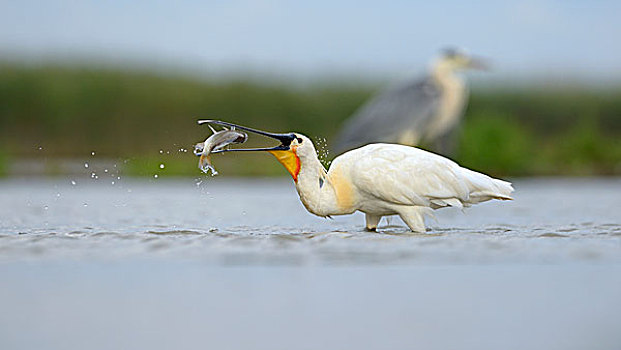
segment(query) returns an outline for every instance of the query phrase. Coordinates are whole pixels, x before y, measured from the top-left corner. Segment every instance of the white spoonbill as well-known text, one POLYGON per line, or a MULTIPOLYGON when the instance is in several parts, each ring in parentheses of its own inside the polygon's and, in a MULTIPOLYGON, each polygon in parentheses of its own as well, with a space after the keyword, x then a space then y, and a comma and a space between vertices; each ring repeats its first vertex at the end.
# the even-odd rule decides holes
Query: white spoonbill
POLYGON ((323 217, 350 214, 359 211, 366 214, 366 229, 375 231, 383 216, 398 215, 413 232, 425 232, 424 215, 432 215, 432 210, 448 206, 461 208, 493 199, 510 200, 513 189, 510 183, 462 167, 447 158, 413 147, 394 144, 372 144, 346 152, 334 159, 328 172, 321 164, 312 141, 307 137, 298 133, 276 134, 216 120, 200 120, 199 124, 208 123, 227 126, 277 139, 281 144, 275 147, 246 149, 242 148, 219 150, 213 153, 236 151, 268 151, 291 173, 301 201, 310 213, 323 217))

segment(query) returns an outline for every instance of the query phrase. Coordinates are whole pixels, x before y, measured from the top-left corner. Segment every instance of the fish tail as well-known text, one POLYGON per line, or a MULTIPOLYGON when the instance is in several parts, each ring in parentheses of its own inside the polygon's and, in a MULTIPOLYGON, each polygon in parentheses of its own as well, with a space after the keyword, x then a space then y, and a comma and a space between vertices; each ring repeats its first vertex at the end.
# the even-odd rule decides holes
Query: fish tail
POLYGON ((218 173, 211 163, 210 155, 206 155, 204 154, 200 156, 199 165, 199 169, 205 173, 207 174, 211 169, 212 176, 214 176, 218 174, 218 173))

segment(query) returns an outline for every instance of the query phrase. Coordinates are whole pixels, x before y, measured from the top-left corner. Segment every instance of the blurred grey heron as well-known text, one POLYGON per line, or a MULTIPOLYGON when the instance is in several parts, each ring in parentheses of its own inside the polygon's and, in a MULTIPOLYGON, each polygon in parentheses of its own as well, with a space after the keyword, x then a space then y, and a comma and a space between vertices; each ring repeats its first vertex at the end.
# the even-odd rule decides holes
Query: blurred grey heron
POLYGON ((488 66, 483 60, 475 58, 455 49, 446 49, 433 64, 427 76, 421 79, 408 80, 388 88, 372 98, 345 122, 344 126, 336 138, 337 142, 335 149, 338 153, 370 143, 382 142, 403 144, 413 146, 421 144, 432 144, 437 152, 444 154, 450 153, 452 147, 450 133, 458 124, 468 101, 468 89, 464 80, 457 75, 458 71, 469 69, 484 69, 488 66))

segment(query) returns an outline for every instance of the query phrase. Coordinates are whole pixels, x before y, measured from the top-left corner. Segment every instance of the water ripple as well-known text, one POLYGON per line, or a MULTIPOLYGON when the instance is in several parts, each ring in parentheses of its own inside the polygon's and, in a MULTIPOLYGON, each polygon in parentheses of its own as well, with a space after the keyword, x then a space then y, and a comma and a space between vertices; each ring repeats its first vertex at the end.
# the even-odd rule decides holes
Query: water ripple
POLYGON ((259 263, 272 264, 383 264, 472 263, 612 261, 621 263, 621 228, 615 208, 621 207, 621 201, 615 193, 621 192, 621 182, 586 181, 584 187, 578 189, 573 182, 570 192, 564 183, 545 182, 545 186, 538 186, 536 181, 515 184, 521 196, 513 203, 492 203, 475 207, 465 212, 442 210, 437 212, 438 222, 431 222, 427 233, 411 233, 397 217, 382 221, 378 233, 363 231, 364 216, 358 214, 327 220, 319 219, 305 212, 289 183, 255 181, 251 186, 245 181, 210 185, 210 195, 205 195, 192 184, 185 188, 181 182, 159 187, 137 183, 130 193, 126 189, 82 186, 79 191, 57 185, 13 184, 2 186, 0 194, 8 199, 0 202, 0 211, 4 215, 0 224, 0 261, 60 259, 90 260, 95 259, 110 260, 130 258, 165 259, 192 259, 219 264, 259 263), (570 205, 585 194, 596 195, 599 200, 587 208, 570 205), (41 207, 59 192, 63 195, 50 210, 41 212, 31 207, 41 207), (567 198, 561 203, 554 198, 560 193, 577 198, 567 198), (278 199, 279 206, 273 206, 274 198, 278 199), (282 216, 283 208, 287 208, 287 216, 282 216), (168 198, 163 205, 161 198, 168 198))

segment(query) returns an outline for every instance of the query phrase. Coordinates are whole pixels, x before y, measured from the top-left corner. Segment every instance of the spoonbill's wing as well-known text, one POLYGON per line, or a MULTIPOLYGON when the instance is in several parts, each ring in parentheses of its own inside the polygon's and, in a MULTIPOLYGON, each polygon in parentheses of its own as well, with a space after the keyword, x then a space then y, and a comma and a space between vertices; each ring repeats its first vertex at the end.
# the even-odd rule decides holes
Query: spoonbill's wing
POLYGON ((355 157, 347 157, 352 162, 350 175, 354 186, 361 192, 381 200, 401 205, 415 205, 433 207, 453 206, 460 207, 465 206, 494 198, 509 199, 512 189, 509 183, 461 167, 451 160, 417 148, 399 145, 387 144, 373 144, 351 152, 355 157))

